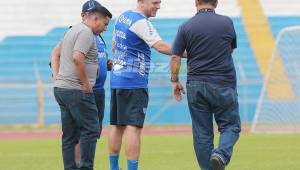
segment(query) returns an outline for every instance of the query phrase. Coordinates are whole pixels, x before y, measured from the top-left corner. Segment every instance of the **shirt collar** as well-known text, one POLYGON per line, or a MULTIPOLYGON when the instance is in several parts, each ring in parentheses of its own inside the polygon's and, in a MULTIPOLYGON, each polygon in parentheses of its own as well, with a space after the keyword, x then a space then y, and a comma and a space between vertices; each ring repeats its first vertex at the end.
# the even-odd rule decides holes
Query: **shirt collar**
POLYGON ((202 13, 210 12, 215 13, 215 10, 211 8, 203 8, 199 10, 198 10, 197 14, 202 13))

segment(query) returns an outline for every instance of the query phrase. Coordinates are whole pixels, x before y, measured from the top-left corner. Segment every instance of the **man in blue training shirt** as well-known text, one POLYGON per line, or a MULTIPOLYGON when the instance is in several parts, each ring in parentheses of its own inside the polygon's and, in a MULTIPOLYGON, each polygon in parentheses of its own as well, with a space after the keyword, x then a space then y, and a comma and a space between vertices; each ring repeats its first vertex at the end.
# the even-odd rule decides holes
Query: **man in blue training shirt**
POLYGON ((148 76, 150 67, 151 53, 150 48, 153 48, 159 52, 167 55, 171 54, 171 46, 163 41, 151 23, 147 18, 155 17, 157 12, 160 8, 161 0, 137 0, 137 9, 124 12, 117 19, 115 25, 113 37, 113 41, 114 61, 111 73, 111 106, 110 121, 111 127, 109 135, 110 167, 111 170, 119 170, 118 158, 122 142, 122 136, 125 135, 125 152, 127 159, 127 164, 128 170, 134 170, 138 169, 138 161, 140 153, 140 139, 148 104, 148 76))
MULTIPOLYGON (((107 71, 111 69, 111 64, 112 64, 111 60, 107 60, 107 56, 106 47, 107 49, 104 39, 100 36, 102 35, 99 35, 95 37, 96 41, 96 45, 98 52, 98 73, 99 73, 94 86, 93 87, 93 91, 98 112, 99 121, 100 127, 100 132, 99 137, 100 137, 102 130, 102 123, 104 115, 105 101, 105 96, 104 85, 107 75, 107 71)), ((59 62, 60 56, 61 42, 56 45, 56 46, 53 50, 51 60, 53 77, 54 81, 58 72, 59 62)), ((89 11, 93 9, 96 6, 101 6, 101 4, 96 1, 92 0, 85 2, 82 7, 82 11, 81 16, 83 21, 85 18, 89 11)), ((79 165, 80 161, 80 147, 78 143, 75 147, 75 160, 78 165, 79 165)), ((103 28, 102 32, 106 30, 107 25, 109 24, 109 19, 107 23, 103 23, 102 28, 103 28)), ((112 17, 111 13, 110 15, 110 19, 112 17)), ((79 142, 79 138, 78 141, 76 142, 79 142)))
POLYGON ((98 111, 100 127, 100 134, 101 136, 102 128, 102 122, 104 117, 105 101, 105 93, 104 84, 106 80, 107 76, 107 71, 110 71, 112 63, 111 60, 108 60, 107 47, 105 42, 103 38, 100 35, 96 37, 96 44, 98 51, 98 56, 99 70, 98 68, 99 73, 94 86, 93 87, 93 91, 95 98, 98 111))
POLYGON ((236 35, 232 21, 229 17, 216 14, 214 9, 216 8, 218 0, 195 0, 198 13, 193 17, 180 26, 172 50, 173 54, 171 62, 171 79, 173 86, 173 92, 177 101, 181 100, 181 95, 183 88, 178 79, 178 74, 180 67, 180 56, 186 50, 188 55, 187 60, 188 69, 186 86, 187 90, 187 95, 189 108, 192 121, 194 148, 201 170, 223 170, 229 162, 231 158, 234 146, 238 139, 241 128, 236 87, 236 73, 231 55, 236 46, 236 35), (214 149, 214 144, 213 117, 217 123, 220 134, 219 146, 214 149))

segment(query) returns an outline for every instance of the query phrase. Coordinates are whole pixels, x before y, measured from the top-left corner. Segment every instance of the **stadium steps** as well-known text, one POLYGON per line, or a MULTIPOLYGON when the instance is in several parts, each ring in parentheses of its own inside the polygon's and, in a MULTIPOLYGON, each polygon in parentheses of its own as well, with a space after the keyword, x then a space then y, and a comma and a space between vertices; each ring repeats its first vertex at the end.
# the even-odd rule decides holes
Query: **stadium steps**
MULTIPOLYGON (((262 75, 266 76, 269 67, 270 59, 272 55, 272 52, 275 47, 275 41, 272 35, 271 29, 270 29, 267 18, 265 16, 259 0, 255 0, 251 1, 247 0, 239 0, 241 9, 241 13, 245 26, 247 32, 249 37, 250 43, 254 51, 262 75)), ((275 80, 279 77, 286 83, 276 84, 270 84, 267 89, 271 98, 276 99, 290 99, 294 97, 291 85, 288 80, 283 64, 279 56, 279 59, 274 61, 274 65, 277 69, 275 74, 271 74, 270 81, 275 80), (282 89, 286 89, 284 96, 278 89, 282 89)))
MULTIPOLYGON (((48 65, 51 48, 58 42, 65 32, 67 28, 61 27, 51 29, 45 36, 14 36, 5 38, 0 44, 1 51, 0 54, 0 82, 5 83, 9 82, 14 83, 26 83, 36 84, 35 67, 37 66, 40 77, 45 83, 51 83, 51 73, 48 65)), ((262 77, 256 60, 241 18, 233 18, 234 23, 238 37, 238 48, 234 51, 233 56, 237 72, 240 107, 241 118, 245 121, 249 122, 252 120, 261 88, 262 77)), ((188 113, 187 103, 185 97, 182 103, 178 103, 173 100, 169 78, 169 74, 168 70, 169 58, 153 51, 152 63, 160 66, 165 63, 167 66, 161 70, 155 71, 150 73, 149 82, 150 86, 149 89, 150 99, 146 122, 150 124, 154 122, 157 123, 167 123, 171 124, 175 122, 190 123, 189 116, 181 116, 188 113)), ((36 94, 36 90, 29 90, 24 87, 14 92, 20 96, 24 96, 24 99, 17 99, 14 104, 12 99, 5 100, 1 100, 0 106, 7 106, 5 110, 0 107, 0 115, 1 123, 15 123, 14 118, 10 118, 8 112, 13 116, 18 114, 25 121, 17 121, 20 123, 35 123, 37 118, 36 94), (9 106, 13 106, 13 104, 18 105, 13 111, 9 106), (17 103, 25 103, 25 105, 17 103), (20 110, 25 113, 20 113, 20 110)), ((60 114, 59 109, 53 97, 53 92, 51 87, 44 87, 44 104, 45 122, 48 124, 60 122, 60 114)), ((172 43, 177 30, 173 27, 172 34, 167 33, 170 29, 168 23, 175 25, 182 23, 185 19, 166 19, 163 21, 154 21, 163 37, 172 43)), ((277 17, 270 17, 269 20, 272 26, 273 35, 277 34, 279 30, 286 26, 295 25, 300 21, 300 17, 285 17, 280 19, 289 23, 279 21, 277 17)), ((107 124, 109 110, 110 92, 108 80, 105 86, 106 90, 106 115, 104 121, 107 124)), ((111 37, 112 23, 107 32, 103 35, 108 44, 108 50, 111 46, 111 37)), ((0 93, 4 96, 10 96, 9 90, 0 88, 0 93)), ((180 77, 183 83, 186 77, 185 73, 181 73, 180 77)), ((183 59, 183 66, 187 60, 183 59)))
MULTIPOLYGON (((16 36, 8 37, 0 44, 0 48, 9 50, 0 53, 1 60, 0 65, 0 71, 3 71, 3 76, 0 75, 2 81, 8 80, 12 82, 15 80, 36 82, 35 72, 36 66, 40 77, 45 82, 51 82, 50 77, 51 73, 48 64, 51 49, 56 44, 67 29, 59 27, 51 30, 44 36, 16 36)), ((153 64, 166 64, 166 67, 161 70, 151 72, 149 80, 150 84, 149 91, 150 97, 148 114, 147 119, 151 124, 155 119, 155 123, 165 123, 168 119, 168 123, 177 122, 190 122, 189 117, 182 118, 182 113, 188 113, 186 105, 186 100, 179 104, 174 101, 169 81, 169 75, 168 70, 169 58, 154 51, 152 60, 153 64), (162 104, 166 106, 162 109, 162 104)), ((233 19, 236 21, 239 47, 234 54, 235 60, 242 65, 242 69, 257 70, 256 65, 247 37, 240 19, 233 19)), ((60 116, 59 109, 53 97, 52 90, 48 88, 44 88, 44 101, 45 123, 56 123, 60 121, 60 116)), ((167 19, 162 21, 158 20, 154 21, 155 26, 157 26, 163 38, 172 43, 176 34, 178 25, 184 21, 184 19, 172 20, 171 21, 172 32, 170 32, 170 24, 166 24, 167 19)), ((251 94, 250 98, 258 96, 259 92, 254 90, 255 87, 249 86, 246 92, 251 94)), ((111 37, 111 32, 108 32, 103 35, 108 44, 108 49, 112 48, 110 42, 111 37)), ((252 77, 259 78, 260 76, 257 71, 246 71, 249 75, 242 78, 252 77)), ((106 106, 109 106, 109 86, 106 84, 106 106)), ((36 114, 32 114, 32 109, 25 109, 31 113, 32 122, 36 122, 36 114)), ((243 87, 240 96, 241 97, 247 96, 243 87)), ((182 74, 180 79, 184 82, 186 74, 182 74)), ((33 95, 29 101, 33 102, 37 99, 33 95)), ((237 67, 238 74, 239 76, 239 70, 237 67)), ((108 121, 106 117, 105 121, 108 121)), ((31 93, 36 93, 35 91, 31 93)))

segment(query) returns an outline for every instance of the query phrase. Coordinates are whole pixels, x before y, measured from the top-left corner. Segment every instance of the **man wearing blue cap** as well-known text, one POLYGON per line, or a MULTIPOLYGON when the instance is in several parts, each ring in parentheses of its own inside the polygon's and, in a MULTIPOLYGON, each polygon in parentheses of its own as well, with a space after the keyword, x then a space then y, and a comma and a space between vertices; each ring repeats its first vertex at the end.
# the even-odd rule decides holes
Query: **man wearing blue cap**
MULTIPOLYGON (((68 30, 61 42, 57 45, 52 54, 52 66, 53 78, 55 82, 55 87, 54 91, 56 99, 60 106, 62 115, 62 131, 63 129, 62 146, 65 169, 78 169, 75 163, 74 152, 74 147, 80 137, 81 163, 79 169, 93 169, 93 163, 95 152, 96 140, 99 135, 99 119, 103 120, 103 111, 97 116, 97 111, 103 109, 103 105, 99 108, 96 102, 100 104, 99 99, 102 100, 102 96, 95 96, 95 94, 102 94, 101 88, 102 84, 106 77, 106 70, 100 72, 105 72, 104 76, 97 76, 97 69, 99 65, 103 65, 101 58, 106 58, 103 40, 96 36, 105 30, 112 16, 110 12, 106 8, 101 6, 98 2, 90 0, 83 5, 82 12, 83 22, 68 30), (96 48, 96 44, 102 48, 96 48), (95 88, 90 88, 95 84, 95 88), (97 78, 98 82, 94 84, 97 78), (98 57, 101 62, 98 62, 98 57), (96 91, 94 95, 93 91, 96 91)), ((106 69, 107 67, 100 66, 100 68, 106 69)), ((106 66, 106 60, 103 64, 106 66)))
MULTIPOLYGON (((102 122, 104 117, 105 101, 105 92, 104 85, 107 75, 107 71, 111 70, 112 61, 107 59, 108 57, 107 51, 107 47, 105 42, 101 35, 99 34, 100 35, 96 37, 96 44, 98 51, 99 68, 98 73, 98 77, 97 77, 95 85, 93 87, 93 91, 98 111, 99 120, 100 128, 100 132, 99 137, 100 137, 102 130, 102 122)), ((81 16, 84 21, 85 17, 92 5, 90 1, 85 2, 82 7, 82 11, 81 16)), ((79 146, 78 144, 75 153, 76 151, 76 162, 79 163, 80 161, 80 151, 79 146)), ((100 2, 94 1, 95 5, 97 5, 101 6, 100 2)))

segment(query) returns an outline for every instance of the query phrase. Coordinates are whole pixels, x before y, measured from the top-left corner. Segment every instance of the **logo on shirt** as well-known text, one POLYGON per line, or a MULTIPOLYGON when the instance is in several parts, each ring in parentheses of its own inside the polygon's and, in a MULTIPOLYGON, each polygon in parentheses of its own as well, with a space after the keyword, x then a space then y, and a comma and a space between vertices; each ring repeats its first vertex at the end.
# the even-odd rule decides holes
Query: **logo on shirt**
POLYGON ((118 21, 121 23, 123 23, 130 26, 132 24, 132 20, 128 18, 123 15, 120 16, 118 21))
POLYGON ((98 58, 100 59, 101 58, 105 58, 106 57, 106 53, 104 52, 98 52, 98 58))
POLYGON ((115 35, 118 37, 123 38, 121 39, 126 39, 126 33, 123 32, 119 30, 115 30, 115 35))
POLYGON ((127 50, 128 47, 127 46, 123 44, 117 43, 116 46, 122 50, 127 50))
POLYGON ((125 67, 123 66, 126 66, 126 62, 119 59, 117 60, 113 63, 113 67, 112 70, 115 75, 120 75, 121 74, 121 70, 125 67))
POLYGON ((146 73, 145 68, 145 55, 143 53, 139 53, 136 55, 138 55, 139 69, 139 73, 141 76, 145 76, 145 71, 146 73))

